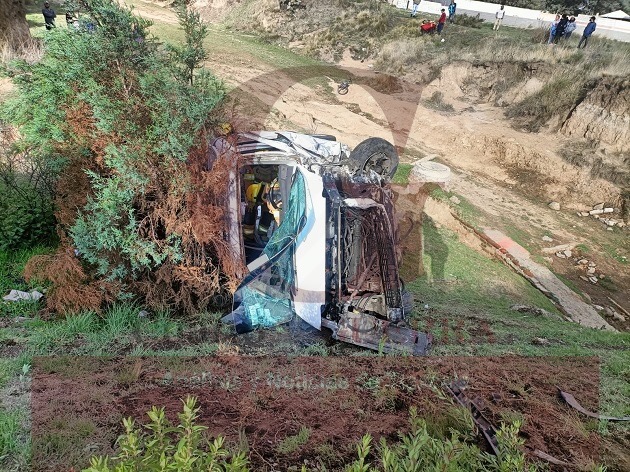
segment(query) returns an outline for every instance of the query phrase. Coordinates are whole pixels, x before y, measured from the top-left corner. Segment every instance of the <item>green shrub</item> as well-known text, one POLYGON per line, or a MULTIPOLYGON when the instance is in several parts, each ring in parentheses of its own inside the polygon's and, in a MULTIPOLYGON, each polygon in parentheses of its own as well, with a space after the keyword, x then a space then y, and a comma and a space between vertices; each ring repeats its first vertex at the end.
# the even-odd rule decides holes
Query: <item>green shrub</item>
MULTIPOLYGON (((63 247, 47 267, 76 250, 82 263, 70 264, 75 272, 63 278, 49 277, 52 269, 42 268, 43 277, 55 283, 50 293, 79 293, 73 279, 99 292, 98 284, 107 283, 108 298, 127 299, 133 291, 153 306, 170 306, 185 312, 204 308, 214 299, 211 294, 227 292, 237 277, 233 256, 223 242, 226 224, 222 214, 226 193, 228 165, 216 165, 208 172, 206 147, 222 117, 216 109, 226 94, 222 83, 201 66, 206 54, 202 46, 208 30, 186 0, 177 1, 178 15, 185 39, 181 46, 164 45, 149 33, 150 21, 135 16, 129 8, 114 0, 75 0, 71 2, 81 10, 80 28, 56 28, 44 36, 44 56, 38 63, 14 63, 12 73, 19 92, 1 114, 19 129, 21 136, 18 146, 35 162, 49 162, 46 175, 53 180, 55 211, 63 247)), ((41 240, 35 224, 50 232, 53 206, 46 200, 40 206, 19 211, 14 219, 4 224, 0 205, 0 231, 9 226, 7 241, 24 241, 26 236, 41 240)), ((56 310, 96 309, 77 299, 59 296, 59 303, 48 297, 49 308, 56 310)))
POLYGON ((54 235, 54 228, 55 222, 51 200, 38 192, 32 185, 27 182, 20 183, 14 177, 6 176, 14 180, 10 186, 0 181, 0 251, 32 247, 39 244, 50 242, 54 235))
POLYGON ((480 18, 480 13, 474 16, 463 13, 464 14, 456 14, 454 21, 456 25, 475 28, 480 28, 484 22, 484 20, 480 18))
MULTIPOLYGON (((347 472, 449 471, 460 472, 537 472, 537 466, 527 464, 522 448, 524 442, 518 435, 521 424, 517 420, 512 424, 503 426, 498 432, 499 454, 495 456, 481 451, 473 442, 470 431, 461 432, 451 428, 447 437, 430 434, 426 421, 418 417, 416 408, 411 408, 410 413, 410 433, 400 434, 400 441, 390 446, 383 438, 376 451, 372 451, 372 437, 368 434, 364 435, 357 447, 357 459, 346 467, 347 472)), ((249 471, 248 462, 244 452, 233 454, 225 449, 222 436, 210 442, 204 439, 203 431, 207 428, 194 424, 200 415, 195 398, 189 397, 183 402, 183 412, 179 414, 179 425, 172 427, 165 417, 164 409, 153 407, 148 414, 150 422, 143 427, 136 427, 131 417, 123 421, 125 432, 118 440, 119 453, 112 458, 96 457, 91 459, 91 466, 83 472, 133 471, 142 472, 171 470, 186 471, 249 471)), ((282 454, 290 454, 308 441, 311 430, 303 426, 297 435, 287 438, 278 445, 277 451, 282 454)), ((307 472, 306 466, 301 467, 302 472, 307 472)))
POLYGON ((92 472, 161 471, 172 470, 193 472, 198 471, 235 472, 246 471, 248 462, 243 453, 231 454, 224 446, 224 439, 220 437, 212 441, 205 440, 203 433, 206 427, 195 424, 199 411, 195 398, 189 397, 183 402, 183 411, 179 415, 179 425, 171 426, 165 416, 164 409, 153 407, 148 413, 150 422, 142 427, 137 427, 131 417, 122 421, 126 432, 118 438, 119 454, 111 458, 102 457, 92 458, 90 467, 83 472, 92 472))
POLYGON ((54 233, 54 221, 52 198, 53 189, 50 168, 51 164, 40 159, 27 148, 22 148, 15 142, 17 138, 12 128, 0 121, 0 251, 5 250, 27 249, 41 243, 49 243, 54 233))
POLYGON ((368 461, 372 448, 370 435, 365 435, 358 447, 358 459, 346 468, 346 472, 375 472, 380 469, 386 472, 413 471, 494 472, 533 472, 537 470, 535 466, 526 464, 524 454, 520 451, 523 441, 518 438, 520 424, 516 423, 501 428, 497 436, 499 443, 499 456, 493 456, 480 450, 476 445, 466 442, 467 435, 462 436, 458 431, 451 429, 449 438, 435 437, 428 432, 426 421, 418 417, 416 409, 412 408, 410 412, 411 429, 409 433, 402 435, 399 443, 389 446, 383 438, 377 451, 381 468, 372 467, 368 461))

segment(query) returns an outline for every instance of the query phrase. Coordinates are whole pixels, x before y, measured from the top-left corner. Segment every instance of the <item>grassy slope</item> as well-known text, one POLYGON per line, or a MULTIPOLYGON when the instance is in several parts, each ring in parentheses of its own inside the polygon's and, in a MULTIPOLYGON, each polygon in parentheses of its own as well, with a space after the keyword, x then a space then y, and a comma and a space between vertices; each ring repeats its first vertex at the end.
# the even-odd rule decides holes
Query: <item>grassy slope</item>
MULTIPOLYGON (((474 340, 474 330, 482 321, 487 321, 495 337, 494 341, 487 340, 439 345, 433 353, 440 355, 498 355, 510 353, 529 355, 596 355, 602 357, 602 411, 611 414, 627 414, 630 403, 629 364, 630 335, 601 332, 550 319, 512 312, 508 307, 513 303, 531 304, 554 311, 549 301, 505 266, 482 257, 459 242, 456 235, 427 223, 424 230, 427 250, 425 260, 428 274, 409 285, 419 303, 413 319, 421 326, 426 325, 427 319, 446 320, 450 331, 459 318, 465 320, 462 330, 465 341, 474 340), (531 340, 536 337, 546 338, 552 343, 548 346, 532 345, 531 340), (442 264, 444 276, 440 277, 431 272, 433 267, 440 268, 442 264)), ((170 348, 152 348, 174 337, 185 339, 202 328, 220 329, 216 323, 217 317, 211 314, 183 322, 172 320, 165 314, 149 319, 138 319, 138 308, 130 305, 114 307, 102 317, 89 313, 63 321, 43 321, 37 318, 37 305, 3 305, 0 312, 0 341, 11 340, 21 347, 0 357, 0 388, 20 382, 20 375, 32 356, 58 353, 81 355, 89 354, 194 355, 212 354, 223 349, 230 349, 229 342, 213 342, 181 343, 170 348), (27 316, 32 319, 21 323, 13 322, 16 316, 27 316)), ((277 67, 312 64, 312 60, 259 41, 253 36, 230 33, 219 27, 212 27, 208 43, 211 54, 245 57, 277 67)), ((8 433, 0 437, 0 455, 7 454, 0 464, 0 470, 18 470, 28 457, 28 438, 11 433, 20 429, 25 413, 21 410, 0 405, 0 430, 8 433)), ((4 293, 11 288, 30 289, 20 278, 21 268, 31 253, 24 252, 16 255, 0 254, 0 287, 4 293)), ((154 28, 155 34, 164 39, 176 40, 181 37, 175 26, 157 23, 154 28)), ((434 329, 437 339, 445 338, 443 324, 437 323, 434 329)), ((321 347, 308 353, 335 353, 338 349, 321 347)), ((622 427, 610 425, 607 434, 617 434, 622 427)), ((29 19, 38 25, 40 15, 34 14, 29 19)), ((307 353, 308 349, 292 350, 292 354, 307 353)), ((281 347, 276 353, 286 353, 287 345, 281 347)))

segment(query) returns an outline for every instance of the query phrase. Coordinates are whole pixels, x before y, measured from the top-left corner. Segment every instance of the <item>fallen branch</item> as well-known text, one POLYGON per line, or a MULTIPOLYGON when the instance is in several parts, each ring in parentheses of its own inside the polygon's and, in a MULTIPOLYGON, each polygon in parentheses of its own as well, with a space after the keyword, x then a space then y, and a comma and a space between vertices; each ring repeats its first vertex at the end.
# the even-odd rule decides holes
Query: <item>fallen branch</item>
POLYGON ((609 301, 615 305, 619 310, 627 316, 630 317, 630 312, 629 312, 625 309, 613 299, 611 297, 607 297, 609 301))

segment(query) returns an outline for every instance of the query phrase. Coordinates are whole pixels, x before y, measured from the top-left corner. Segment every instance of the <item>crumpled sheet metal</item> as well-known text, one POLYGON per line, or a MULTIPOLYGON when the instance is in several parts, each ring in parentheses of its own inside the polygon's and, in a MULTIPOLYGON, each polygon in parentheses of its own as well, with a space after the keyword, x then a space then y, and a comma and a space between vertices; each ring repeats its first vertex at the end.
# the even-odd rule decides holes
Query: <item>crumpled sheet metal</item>
POLYGON ((567 404, 581 413, 589 417, 602 420, 615 421, 630 421, 630 417, 615 417, 603 415, 589 411, 582 407, 572 394, 563 391, 559 389, 560 396, 567 404))
POLYGON ((426 355, 431 347, 432 339, 431 334, 417 331, 407 328, 396 326, 389 322, 364 313, 354 312, 346 312, 341 317, 337 327, 333 329, 333 338, 360 346, 384 352, 404 352, 416 356, 426 355))

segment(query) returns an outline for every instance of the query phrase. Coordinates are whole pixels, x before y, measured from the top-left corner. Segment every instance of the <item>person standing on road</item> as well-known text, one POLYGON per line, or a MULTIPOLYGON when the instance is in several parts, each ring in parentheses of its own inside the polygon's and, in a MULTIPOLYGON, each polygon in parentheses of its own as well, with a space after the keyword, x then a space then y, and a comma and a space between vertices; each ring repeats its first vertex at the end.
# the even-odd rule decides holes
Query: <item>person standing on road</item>
POLYGON ((565 40, 568 40, 571 36, 573 32, 576 28, 576 20, 574 16, 570 17, 566 27, 565 30, 564 36, 565 40))
POLYGON ((499 10, 496 12, 495 17, 495 22, 493 28, 493 30, 498 31, 501 25, 505 15, 504 5, 501 5, 499 10))
POLYGON ((589 21, 583 32, 583 34, 578 44, 577 48, 580 48, 581 45, 584 44, 583 48, 585 48, 587 44, 588 40, 596 29, 596 22, 595 24, 596 17, 592 16, 589 21))
POLYGON ((456 9, 456 2, 455 4, 454 0, 451 0, 450 4, 448 8, 449 17, 448 18, 450 23, 453 23, 454 21, 456 9))
POLYGON ((437 31, 438 35, 441 35, 441 33, 444 28, 446 20, 446 16, 445 9, 441 9, 441 15, 438 21, 437 27, 437 31))
POLYGON ((44 4, 44 8, 42 9, 42 13, 44 17, 45 22, 45 26, 48 31, 55 27, 55 22, 56 14, 54 10, 50 8, 50 4, 47 0, 44 4))
POLYGON ((421 0, 413 0, 413 6, 412 11, 410 16, 413 17, 414 17, 417 15, 417 11, 419 7, 421 0))

